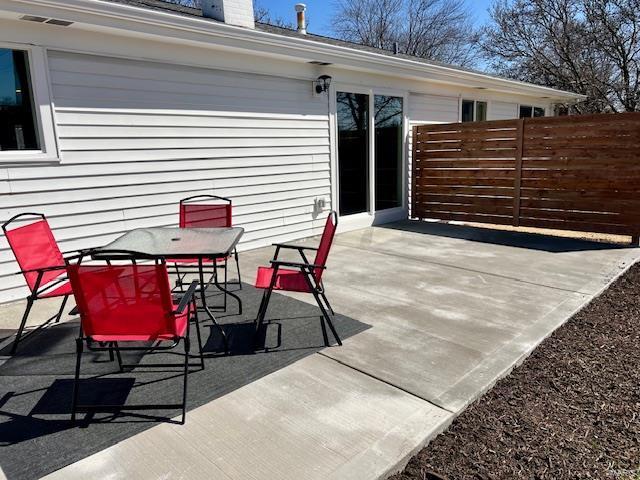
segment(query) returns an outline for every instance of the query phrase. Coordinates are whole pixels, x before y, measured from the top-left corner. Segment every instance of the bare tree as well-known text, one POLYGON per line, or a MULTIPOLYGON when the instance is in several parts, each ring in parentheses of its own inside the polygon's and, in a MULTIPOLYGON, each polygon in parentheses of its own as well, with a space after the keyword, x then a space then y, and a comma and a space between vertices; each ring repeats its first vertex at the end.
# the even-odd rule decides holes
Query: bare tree
POLYGON ((493 5, 491 13, 492 24, 485 28, 482 49, 492 67, 500 73, 522 80, 542 84, 587 95, 588 99, 575 107, 578 113, 613 111, 640 111, 640 0, 499 0, 493 5))
POLYGON ((464 0, 337 0, 333 24, 335 34, 342 39, 374 47, 392 50, 396 48, 402 53, 459 65, 472 65, 477 57, 477 47, 478 35, 472 23, 469 11, 464 0))

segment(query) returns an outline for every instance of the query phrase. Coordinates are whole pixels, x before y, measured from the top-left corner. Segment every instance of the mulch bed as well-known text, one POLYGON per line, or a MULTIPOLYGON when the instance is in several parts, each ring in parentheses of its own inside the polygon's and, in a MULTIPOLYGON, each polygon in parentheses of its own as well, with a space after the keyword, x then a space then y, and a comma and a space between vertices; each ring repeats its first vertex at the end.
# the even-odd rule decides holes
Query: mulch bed
POLYGON ((573 479, 582 478, 640 480, 640 264, 637 264, 600 296, 543 342, 525 362, 455 420, 447 432, 439 436, 411 460, 404 472, 393 476, 393 480, 470 479, 573 479))

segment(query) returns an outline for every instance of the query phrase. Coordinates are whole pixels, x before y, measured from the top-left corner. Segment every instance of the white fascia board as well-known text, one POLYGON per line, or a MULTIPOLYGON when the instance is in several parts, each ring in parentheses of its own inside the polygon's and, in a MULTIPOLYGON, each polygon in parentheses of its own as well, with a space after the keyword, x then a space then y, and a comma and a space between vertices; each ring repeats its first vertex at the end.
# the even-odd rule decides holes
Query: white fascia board
POLYGON ((478 73, 360 50, 337 45, 327 44, 304 38, 285 36, 267 32, 228 25, 206 19, 117 3, 93 0, 0 0, 0 10, 12 12, 17 15, 30 14, 64 19, 79 23, 88 28, 95 27, 103 29, 118 30, 127 35, 138 34, 161 37, 166 41, 181 41, 194 42, 213 47, 244 51, 305 62, 312 60, 327 62, 342 68, 369 72, 421 81, 428 81, 471 88, 485 89, 497 92, 540 97, 552 102, 557 101, 562 102, 583 100, 585 96, 550 88, 507 79, 498 78, 478 73))

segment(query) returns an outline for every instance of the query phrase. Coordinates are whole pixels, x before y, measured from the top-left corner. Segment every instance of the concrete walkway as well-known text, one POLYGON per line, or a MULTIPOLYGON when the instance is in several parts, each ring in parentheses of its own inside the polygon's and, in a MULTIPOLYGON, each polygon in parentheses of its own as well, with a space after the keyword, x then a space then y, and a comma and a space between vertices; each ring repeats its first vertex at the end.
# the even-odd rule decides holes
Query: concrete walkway
MULTIPOLYGON (((162 424, 50 475, 46 479, 122 478, 151 479, 371 479, 383 477, 401 467, 408 458, 440 431, 460 412, 532 351, 534 347, 639 257, 640 250, 521 234, 421 223, 405 222, 338 235, 325 278, 328 294, 336 311, 373 326, 369 330, 346 340, 343 347, 328 348, 190 412, 185 426, 162 424)), ((266 263, 273 250, 262 249, 241 254, 246 282, 253 279, 256 265, 266 263)))

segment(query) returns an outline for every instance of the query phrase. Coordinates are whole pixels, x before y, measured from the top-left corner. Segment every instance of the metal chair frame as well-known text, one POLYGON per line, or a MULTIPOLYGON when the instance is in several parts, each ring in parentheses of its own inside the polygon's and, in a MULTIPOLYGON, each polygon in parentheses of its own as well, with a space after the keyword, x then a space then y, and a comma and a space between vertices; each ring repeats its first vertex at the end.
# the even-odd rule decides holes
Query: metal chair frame
MULTIPOLYGON (((59 323, 68 299, 69 295, 60 295, 56 297, 63 297, 60 308, 57 313, 35 328, 25 333, 26 324, 34 303, 38 300, 44 298, 56 298, 51 296, 43 297, 47 292, 69 280, 65 276, 61 276, 51 283, 42 287, 41 286, 43 275, 47 272, 59 270, 67 270, 65 265, 56 266, 53 265, 45 267, 32 269, 15 272, 16 275, 32 273, 37 272, 37 277, 32 289, 29 285, 31 292, 26 298, 27 304, 9 354, 13 355, 17 352, 18 344, 26 339, 33 334, 48 326, 52 323, 59 323)), ((39 218, 46 221, 45 215, 40 213, 25 212, 14 216, 2 224, 2 230, 6 237, 10 224, 18 220, 27 217, 32 217, 39 218)), ((76 252, 61 252, 63 255, 76 252)))
MULTIPOLYGON (((71 421, 75 423, 77 413, 97 411, 118 412, 123 411, 136 411, 154 409, 178 409, 182 410, 181 424, 185 424, 186 416, 187 386, 188 382, 189 367, 196 366, 205 369, 202 339, 199 321, 197 313, 196 294, 199 281, 193 280, 172 313, 177 316, 187 310, 187 321, 184 336, 175 336, 168 345, 163 345, 161 339, 148 346, 134 346, 124 347, 115 342, 95 342, 91 337, 83 335, 82 326, 76 342, 76 362, 73 391, 71 421), (112 361, 115 350, 119 367, 119 371, 123 373, 124 368, 135 366, 123 364, 120 352, 125 351, 144 351, 150 353, 170 350, 178 346, 181 340, 184 346, 184 362, 177 364, 166 363, 138 366, 144 368, 165 367, 183 367, 183 387, 181 403, 169 404, 83 405, 78 403, 82 353, 86 345, 87 350, 94 352, 109 352, 112 361), (200 360, 199 364, 190 364, 191 353, 190 326, 192 321, 195 321, 200 360)), ((93 255, 91 251, 85 253, 95 258, 104 258, 107 265, 111 265, 113 260, 131 261, 133 265, 137 264, 137 260, 152 260, 155 265, 166 264, 164 259, 142 256, 136 253, 123 251, 111 251, 99 250, 93 255)), ((83 259, 81 254, 78 263, 83 259)))
MULTIPOLYGON (((226 257, 220 266, 215 260, 212 264, 213 269, 209 280, 206 285, 207 287, 213 283, 218 283, 218 269, 221 268, 224 270, 224 285, 226 289, 228 285, 238 285, 240 290, 242 290, 242 285, 241 274, 237 249, 234 249, 233 254, 236 266, 238 282, 228 282, 228 260, 226 257)), ((215 200, 223 202, 231 208, 232 200, 225 197, 204 194, 188 197, 180 200, 180 227, 183 228, 183 205, 187 204, 193 201, 200 200, 215 200)), ((178 263, 174 263, 174 268, 177 276, 176 287, 182 292, 186 275, 198 273, 198 266, 184 266, 180 267, 178 263)), ((225 294, 222 310, 226 312, 227 304, 227 295, 225 294)), ((231 223, 231 214, 229 214, 228 223, 231 223)))
MULTIPOLYGON (((255 322, 256 326, 256 334, 260 331, 264 322, 272 292, 274 291, 278 277, 278 270, 282 267, 295 268, 303 274, 310 292, 314 297, 319 308, 322 314, 322 328, 325 345, 329 346, 329 342, 325 326, 325 322, 329 327, 338 345, 342 346, 342 342, 331 320, 331 316, 335 316, 335 313, 327 298, 322 280, 317 277, 316 270, 326 270, 326 265, 317 265, 310 262, 305 254, 305 251, 318 251, 320 247, 314 247, 283 243, 276 243, 272 245, 276 247, 273 259, 270 261, 273 271, 270 286, 264 292, 255 322), (294 262, 277 260, 282 249, 295 250, 301 255, 302 262, 294 262)), ((329 214, 333 217, 333 222, 336 228, 338 221, 337 212, 333 211, 329 214)))

